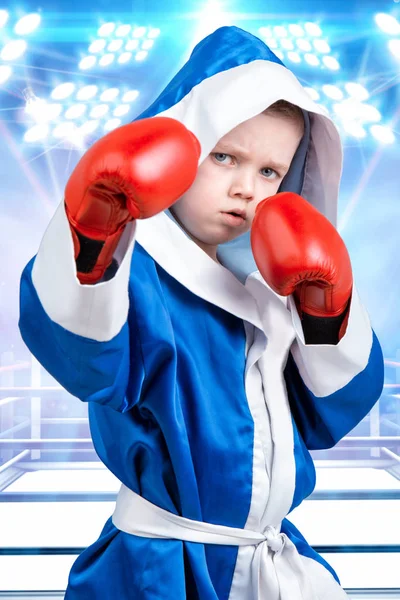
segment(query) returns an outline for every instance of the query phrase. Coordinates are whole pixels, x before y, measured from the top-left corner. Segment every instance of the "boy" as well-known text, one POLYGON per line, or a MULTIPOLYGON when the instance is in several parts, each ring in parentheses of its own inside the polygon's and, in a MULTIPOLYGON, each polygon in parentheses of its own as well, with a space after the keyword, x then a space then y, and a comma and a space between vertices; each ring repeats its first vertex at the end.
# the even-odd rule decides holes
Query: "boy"
POLYGON ((135 122, 113 131, 91 147, 77 165, 68 182, 64 199, 46 232, 37 256, 26 266, 21 283, 21 332, 29 348, 66 389, 88 403, 91 431, 97 454, 122 483, 116 507, 97 541, 78 557, 71 572, 65 599, 190 599, 337 600, 346 597, 333 570, 309 545, 285 516, 314 490, 315 472, 309 450, 331 447, 365 416, 379 397, 384 379, 381 349, 353 285, 349 257, 334 227, 341 163, 340 139, 333 124, 310 99, 297 80, 259 39, 235 27, 223 27, 204 39, 158 100, 135 122))

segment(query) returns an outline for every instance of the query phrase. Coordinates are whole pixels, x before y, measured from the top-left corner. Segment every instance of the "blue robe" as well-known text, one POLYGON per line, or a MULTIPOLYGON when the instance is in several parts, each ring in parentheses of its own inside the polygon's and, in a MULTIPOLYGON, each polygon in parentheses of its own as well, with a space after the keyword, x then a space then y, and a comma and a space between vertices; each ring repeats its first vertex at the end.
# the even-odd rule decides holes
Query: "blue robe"
MULTIPOLYGON (((329 564, 311 547, 286 516, 315 489, 315 470, 309 450, 331 448, 360 422, 378 400, 384 383, 382 351, 354 285, 346 334, 337 345, 306 345, 293 299, 277 296, 262 279, 253 261, 248 236, 219 247, 220 266, 191 241, 168 212, 128 225, 117 250, 118 271, 111 279, 92 286, 81 286, 76 276, 72 242, 63 204, 61 202, 35 255, 22 274, 20 331, 29 349, 66 390, 88 404, 92 438, 98 456, 124 485, 166 511, 194 520, 231 527, 256 529, 275 522, 294 544, 316 587, 315 598, 343 599, 338 577, 329 564)), ((223 135, 243 120, 254 116, 281 97, 301 107, 309 120, 309 131, 283 187, 302 194, 335 224, 342 149, 337 130, 321 108, 314 104, 295 77, 261 41, 236 27, 221 28, 200 43, 185 66, 141 118, 160 114, 178 119, 197 135, 202 147, 201 162, 223 135), (222 112, 217 108, 230 100, 232 105, 222 112)), ((98 539, 78 557, 71 570, 65 599, 137 599, 244 600, 250 555, 248 548, 137 536, 118 530, 110 517, 98 539)))

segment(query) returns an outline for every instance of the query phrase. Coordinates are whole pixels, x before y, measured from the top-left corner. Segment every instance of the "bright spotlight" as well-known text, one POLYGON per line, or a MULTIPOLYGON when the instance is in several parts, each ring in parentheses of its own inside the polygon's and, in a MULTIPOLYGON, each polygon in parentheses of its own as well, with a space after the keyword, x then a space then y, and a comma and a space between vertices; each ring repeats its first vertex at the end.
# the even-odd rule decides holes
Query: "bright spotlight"
POLYGON ((123 64, 124 64, 129 61, 132 57, 132 53, 130 52, 123 52, 118 58, 118 63, 123 64))
POLYGON ((282 47, 287 50, 293 50, 294 48, 294 46, 293 41, 287 38, 282 38, 280 41, 282 47))
POLYGON ((98 30, 98 35, 102 37, 106 37, 110 35, 114 30, 115 28, 115 24, 111 22, 110 22, 103 24, 98 30))
POLYGON ((149 39, 145 39, 147 40, 143 41, 141 48, 144 50, 148 50, 152 48, 154 44, 154 40, 149 39))
POLYGON ((325 94, 328 97, 338 101, 343 99, 344 94, 343 93, 337 86, 331 85, 322 85, 322 90, 325 94))
POLYGON ((0 85, 8 80, 12 73, 12 71, 11 67, 4 65, 0 65, 0 85))
POLYGON ((304 28, 297 24, 290 24, 289 27, 289 31, 293 36, 298 37, 303 37, 304 35, 304 28))
POLYGON ((115 117, 119 117, 124 115, 128 113, 131 107, 129 105, 123 104, 124 105, 120 105, 114 109, 113 114, 115 117))
POLYGON ((360 103, 359 106, 359 118, 364 121, 375 122, 379 122, 382 117, 381 113, 373 106, 360 103))
POLYGON ((124 36, 128 35, 131 29, 131 25, 125 24, 123 25, 121 25, 116 29, 115 34, 118 37, 124 37, 124 36))
POLYGON ((7 11, 3 9, 1 9, 0 12, 0 28, 4 26, 7 22, 8 21, 9 15, 7 11))
POLYGON ((156 28, 152 28, 149 32, 148 34, 148 38, 154 39, 155 38, 160 34, 160 29, 156 28))
POLYGON ((100 95, 100 101, 103 102, 113 101, 119 94, 119 89, 117 88, 110 88, 106 90, 100 95))
POLYGON ((121 124, 121 120, 117 118, 115 118, 110 120, 109 120, 105 123, 104 128, 104 130, 109 131, 116 128, 117 127, 121 124))
POLYGON ((386 33, 390 35, 396 35, 400 34, 400 25, 396 18, 391 15, 383 13, 379 13, 375 15, 375 21, 379 28, 386 33))
POLYGON ((104 39, 97 39, 90 44, 88 51, 91 53, 95 53, 99 52, 105 48, 106 42, 104 39))
POLYGON ((322 30, 316 23, 308 22, 303 26, 308 34, 315 37, 318 37, 322 35, 322 30))
POLYGON ((125 93, 122 98, 122 101, 123 103, 135 101, 139 95, 139 92, 136 90, 132 90, 125 92, 125 93))
POLYGON ((287 53, 287 57, 290 58, 288 59, 295 63, 300 63, 301 61, 301 59, 298 53, 290 51, 290 52, 287 53))
POLYGON ((92 133, 97 129, 99 125, 99 121, 95 120, 89 120, 79 127, 79 130, 81 134, 86 135, 92 133))
POLYGON ((141 50, 135 56, 135 60, 137 61, 141 61, 145 59, 147 57, 148 53, 147 51, 141 50))
POLYGON ((76 97, 79 100, 87 100, 93 98, 96 94, 98 89, 96 85, 88 85, 83 87, 77 92, 76 97))
POLYGON ((332 70, 339 70, 340 68, 340 66, 338 62, 334 57, 328 56, 324 56, 322 60, 326 67, 332 70))
POLYGON ((24 16, 15 24, 14 30, 17 35, 24 35, 28 34, 32 32, 39 26, 41 19, 40 15, 36 13, 32 13, 24 16))
POLYGON ((85 56, 79 63, 78 67, 82 70, 86 70, 91 68, 96 64, 97 60, 95 56, 85 56))
POLYGON ((102 105, 95 106, 91 111, 89 116, 95 119, 100 118, 107 114, 109 110, 109 106, 105 104, 100 104, 102 105))
POLYGON ((395 141, 395 137, 392 130, 388 126, 374 125, 370 127, 371 134, 379 141, 385 144, 390 144, 395 141))
POLYGON ((391 53, 398 59, 400 58, 400 40, 398 39, 393 39, 388 42, 388 46, 391 53))
POLYGON ((49 129, 47 124, 37 124, 26 131, 23 137, 24 141, 29 143, 38 141, 44 139, 48 134, 49 129))
POLYGON ((320 99, 320 95, 319 94, 315 89, 311 88, 305 88, 305 90, 308 94, 312 100, 317 101, 320 99))
POLYGON ((307 53, 304 58, 305 58, 306 62, 312 66, 316 66, 320 64, 320 60, 319 59, 316 55, 307 53))
POLYGON ((268 47, 274 49, 278 47, 278 43, 276 39, 272 38, 267 38, 265 41, 268 47))
POLYGON ((102 66, 107 66, 111 64, 114 60, 115 57, 114 54, 105 54, 100 58, 99 63, 102 66))
POLYGON ((65 113, 65 118, 68 119, 76 119, 82 116, 85 112, 87 107, 83 104, 78 104, 71 106, 65 113))
POLYGON ((348 82, 344 86, 349 95, 354 98, 360 101, 368 100, 369 96, 369 92, 360 84, 353 82, 348 82))
POLYGON ((25 51, 27 47, 27 43, 23 40, 12 40, 5 45, 2 50, 0 56, 2 60, 6 61, 10 60, 14 60, 22 56, 25 51))
POLYGON ((320 39, 316 39, 313 43, 316 50, 321 53, 328 53, 332 50, 331 49, 328 43, 324 40, 320 39))
POLYGON ((113 40, 108 44, 107 49, 110 52, 115 52, 119 50, 122 46, 123 42, 120 38, 119 40, 113 40))
POLYGON ((312 47, 310 42, 308 40, 301 38, 300 38, 296 40, 296 45, 297 43, 298 48, 306 52, 307 52, 311 51, 312 47))
POLYGON ((139 38, 144 36, 146 32, 146 27, 137 27, 133 30, 132 35, 132 37, 137 38, 139 38))
POLYGON ((139 44, 139 41, 136 39, 132 40, 130 40, 126 43, 125 48, 127 51, 131 51, 137 49, 139 44))
POLYGON ((345 123, 344 125, 343 123, 343 128, 346 132, 347 133, 353 137, 360 139, 365 138, 367 134, 365 130, 360 124, 356 123, 345 123))
POLYGON ((60 100, 66 98, 72 94, 75 88, 75 84, 68 82, 70 83, 64 83, 57 86, 53 90, 51 94, 51 97, 56 100, 60 100))
POLYGON ((275 36, 280 37, 287 37, 288 35, 287 31, 285 27, 280 25, 277 25, 276 27, 275 25, 273 29, 275 36))
POLYGON ((52 132, 54 137, 59 138, 67 137, 73 135, 76 131, 76 127, 74 123, 72 122, 68 122, 66 123, 61 123, 54 128, 53 132, 52 132))

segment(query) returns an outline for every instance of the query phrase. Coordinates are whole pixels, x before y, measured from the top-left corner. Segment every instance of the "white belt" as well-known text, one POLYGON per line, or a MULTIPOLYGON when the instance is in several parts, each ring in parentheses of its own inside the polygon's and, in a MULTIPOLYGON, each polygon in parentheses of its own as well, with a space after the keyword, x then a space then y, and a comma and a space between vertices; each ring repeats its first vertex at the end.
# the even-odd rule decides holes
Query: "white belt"
POLYGON ((237 546, 252 545, 256 546, 249 576, 249 585, 252 591, 245 596, 254 600, 317 600, 296 548, 286 534, 279 532, 280 527, 267 526, 264 531, 260 532, 201 522, 175 515, 153 504, 123 485, 118 494, 115 510, 111 519, 118 529, 127 533, 143 537, 185 540, 192 542, 237 546))

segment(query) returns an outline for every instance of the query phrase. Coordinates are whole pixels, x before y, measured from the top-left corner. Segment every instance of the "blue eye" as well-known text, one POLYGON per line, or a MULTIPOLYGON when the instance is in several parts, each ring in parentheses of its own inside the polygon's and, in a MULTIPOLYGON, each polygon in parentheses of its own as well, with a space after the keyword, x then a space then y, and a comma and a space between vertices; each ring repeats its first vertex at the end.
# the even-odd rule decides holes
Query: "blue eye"
POLYGON ((220 153, 216 152, 218 153, 213 153, 214 158, 218 161, 217 162, 223 163, 224 162, 224 158, 228 157, 230 158, 232 157, 228 154, 224 153, 220 153))
POLYGON ((274 177, 271 177, 267 175, 265 176, 268 178, 276 179, 274 178, 279 177, 279 174, 277 172, 270 168, 265 168, 261 170, 265 172, 265 171, 269 172, 270 175, 274 175, 274 177))

